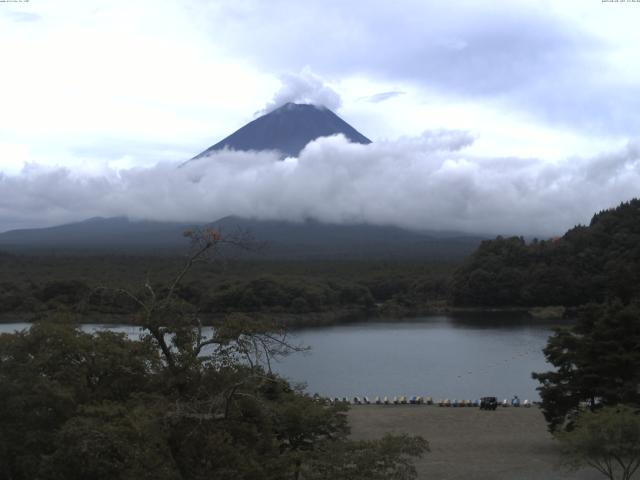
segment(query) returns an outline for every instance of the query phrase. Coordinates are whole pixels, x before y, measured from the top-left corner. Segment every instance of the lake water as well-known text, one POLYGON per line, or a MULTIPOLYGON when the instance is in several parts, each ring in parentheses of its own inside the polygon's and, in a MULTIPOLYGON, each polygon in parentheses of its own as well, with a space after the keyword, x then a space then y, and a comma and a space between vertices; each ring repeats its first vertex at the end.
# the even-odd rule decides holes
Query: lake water
MULTIPOLYGON (((537 382, 531 379, 531 371, 547 371, 551 367, 545 362, 542 350, 555 325, 545 322, 484 314, 480 316, 466 317, 438 316, 391 322, 371 322, 296 330, 290 334, 290 341, 311 347, 309 352, 293 354, 273 364, 273 369, 294 382, 306 382, 309 392, 330 396, 360 396, 431 395, 434 399, 445 398, 472 399, 489 395, 507 399, 517 394, 521 399, 538 399, 537 382)), ((126 326, 84 325, 84 330, 114 329, 135 337, 139 331, 138 327, 126 326)), ((28 327, 28 324, 0 324, 0 332, 9 332, 28 327)))

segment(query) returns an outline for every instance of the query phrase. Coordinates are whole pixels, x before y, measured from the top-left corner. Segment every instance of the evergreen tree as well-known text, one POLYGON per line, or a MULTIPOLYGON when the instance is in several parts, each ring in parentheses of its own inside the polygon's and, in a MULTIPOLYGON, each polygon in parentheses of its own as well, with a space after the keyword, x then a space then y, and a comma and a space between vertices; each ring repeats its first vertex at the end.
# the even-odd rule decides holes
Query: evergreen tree
POLYGON ((534 373, 532 377, 542 383, 539 388, 544 414, 551 430, 572 426, 574 419, 584 405, 593 410, 603 406, 620 404, 640 405, 640 308, 636 305, 625 306, 618 302, 605 306, 591 306, 584 309, 576 325, 570 329, 559 329, 549 340, 544 352, 547 359, 557 370, 543 373, 534 373))

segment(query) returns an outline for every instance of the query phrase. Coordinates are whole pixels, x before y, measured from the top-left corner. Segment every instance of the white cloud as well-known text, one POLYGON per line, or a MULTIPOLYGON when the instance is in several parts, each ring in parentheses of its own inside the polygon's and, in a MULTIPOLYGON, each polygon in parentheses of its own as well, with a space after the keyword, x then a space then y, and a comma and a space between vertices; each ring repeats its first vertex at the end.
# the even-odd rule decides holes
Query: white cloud
MULTIPOLYGON (((83 158, 73 153, 78 149, 96 148, 95 158, 109 146, 114 160, 131 154, 129 145, 145 143, 150 149, 146 155, 138 147, 134 160, 141 164, 157 163, 153 144, 172 145, 173 150, 196 151, 209 144, 212 139, 251 119, 251 114, 277 87, 277 80, 271 75, 257 70, 241 60, 223 55, 220 46, 213 43, 193 25, 193 14, 179 1, 154 2, 149 0, 103 2, 94 0, 61 2, 42 1, 21 4, 22 12, 38 14, 40 19, 34 22, 16 22, 13 16, 3 15, 4 5, 0 9, 0 43, 8 47, 2 50, 2 78, 0 82, 0 141, 23 144, 32 154, 28 160, 51 165, 59 164, 73 166, 83 163, 83 158)), ((0 157, 0 170, 8 171, 6 157, 0 157)))
POLYGON ((299 157, 280 161, 273 154, 224 151, 191 163, 179 170, 175 164, 160 164, 154 167, 116 170, 106 167, 101 172, 82 174, 65 169, 29 165, 19 176, 0 176, 0 225, 5 228, 27 225, 55 224, 98 216, 127 215, 131 217, 159 220, 210 221, 230 214, 267 219, 303 220, 310 217, 326 222, 388 224, 417 229, 453 230, 486 233, 552 235, 562 233, 576 223, 588 221, 594 211, 613 206, 638 194, 640 182, 640 147, 633 142, 621 150, 589 158, 572 158, 554 164, 535 159, 478 157, 467 152, 471 139, 466 132, 431 131, 417 138, 366 145, 350 144, 341 136, 320 139, 309 144, 299 157))
POLYGON ((279 90, 275 93, 272 99, 264 108, 260 113, 266 113, 282 106, 289 102, 311 104, 322 106, 335 111, 341 106, 342 102, 340 95, 334 90, 319 76, 314 74, 310 68, 306 67, 298 74, 288 73, 280 76, 281 86, 279 90))
POLYGON ((387 92, 383 92, 364 97, 359 99, 373 103, 379 103, 404 94, 406 93, 402 91, 389 91, 387 92))
MULTIPOLYGON (((321 103, 334 110, 342 103, 341 114, 371 140, 415 135, 426 128, 470 129, 478 139, 474 149, 488 155, 529 155, 557 159, 572 153, 583 154, 618 145, 637 132, 639 66, 634 60, 638 34, 633 20, 637 5, 588 5, 578 2, 512 2, 507 6, 482 6, 468 0, 451 5, 427 1, 403 0, 398 4, 375 0, 367 3, 311 0, 301 3, 290 0, 226 2, 183 0, 152 1, 42 0, 0 8, 0 43, 12 46, 3 50, 0 96, 0 142, 19 146, 30 154, 21 160, 74 168, 93 160, 117 162, 124 158, 133 165, 149 165, 161 160, 170 161, 196 154, 248 122, 257 108, 271 98, 269 109, 291 100, 321 103), (378 104, 358 101, 368 92, 409 92, 378 104)), ((15 158, 0 157, 0 171, 13 172, 22 164, 15 158)))
POLYGON ((351 218, 419 227, 488 231, 556 233, 590 217, 592 212, 637 195, 637 156, 633 146, 619 148, 636 135, 640 124, 640 66, 637 57, 639 4, 611 4, 579 0, 533 2, 524 0, 490 5, 464 0, 451 4, 420 0, 346 2, 339 0, 275 1, 127 0, 39 0, 0 7, 0 37, 3 73, 0 86, 0 228, 23 225, 49 225, 96 215, 129 215, 162 219, 212 219, 230 212, 276 218, 301 218, 307 214, 335 222, 351 218), (311 145, 300 158, 279 164, 266 155, 229 154, 189 168, 203 177, 199 184, 173 167, 247 123, 261 104, 274 108, 288 101, 309 102, 340 109, 343 118, 376 143, 366 147, 344 145, 340 140, 324 140, 311 145), (471 134, 442 133, 462 129, 471 134), (418 139, 424 129, 433 133, 418 139))

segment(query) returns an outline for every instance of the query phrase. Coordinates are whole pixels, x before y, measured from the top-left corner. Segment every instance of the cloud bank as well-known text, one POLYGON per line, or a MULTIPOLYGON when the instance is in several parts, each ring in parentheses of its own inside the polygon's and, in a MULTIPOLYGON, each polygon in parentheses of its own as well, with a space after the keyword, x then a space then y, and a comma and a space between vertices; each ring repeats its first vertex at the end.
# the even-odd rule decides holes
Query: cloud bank
POLYGON ((0 176, 0 229, 68 222, 96 216, 128 215, 132 218, 183 221, 212 221, 229 214, 265 219, 282 219, 296 221, 312 218, 325 222, 387 224, 416 229, 445 230, 492 234, 557 235, 578 223, 588 222, 593 213, 639 195, 640 180, 640 143, 632 143, 617 151, 585 159, 575 158, 552 164, 538 159, 480 157, 469 155, 464 149, 474 141, 467 132, 460 131, 426 131, 421 137, 366 145, 352 144, 340 136, 319 139, 307 145, 299 157, 280 161, 271 153, 223 151, 190 163, 182 168, 166 163, 150 168, 115 170, 106 168, 99 174, 80 174, 66 169, 29 165, 17 176, 0 176))

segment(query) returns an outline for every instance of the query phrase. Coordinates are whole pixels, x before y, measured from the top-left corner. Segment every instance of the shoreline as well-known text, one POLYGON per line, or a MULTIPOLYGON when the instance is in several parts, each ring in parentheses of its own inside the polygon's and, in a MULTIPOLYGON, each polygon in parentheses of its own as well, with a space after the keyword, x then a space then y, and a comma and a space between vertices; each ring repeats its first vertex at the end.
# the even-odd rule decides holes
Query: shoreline
MULTIPOLYGON (((390 322, 445 315, 455 316, 479 316, 485 314, 500 316, 518 315, 512 320, 569 320, 569 309, 561 306, 547 307, 458 307, 446 305, 438 305, 421 308, 397 308, 390 309, 378 308, 370 310, 351 308, 319 312, 294 313, 270 312, 237 312, 206 314, 201 315, 203 326, 213 326, 221 321, 229 314, 235 313, 261 320, 270 320, 283 327, 292 329, 331 326, 361 323, 390 322)), ((136 314, 128 313, 119 314, 64 312, 77 324, 113 324, 140 325, 135 320, 136 314)), ((0 314, 0 324, 21 323, 33 323, 41 320, 47 316, 54 316, 56 312, 37 313, 11 312, 0 314)))

